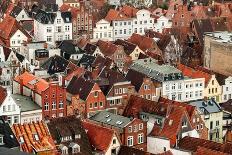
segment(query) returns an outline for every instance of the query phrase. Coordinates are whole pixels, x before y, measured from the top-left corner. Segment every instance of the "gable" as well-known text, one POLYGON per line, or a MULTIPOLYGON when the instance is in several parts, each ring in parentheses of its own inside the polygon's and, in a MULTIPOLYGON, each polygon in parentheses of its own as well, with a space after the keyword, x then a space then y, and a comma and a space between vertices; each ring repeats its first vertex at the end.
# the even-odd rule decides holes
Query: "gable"
POLYGON ((27 39, 27 37, 22 31, 18 30, 11 36, 10 40, 11 39, 13 39, 22 40, 27 39))

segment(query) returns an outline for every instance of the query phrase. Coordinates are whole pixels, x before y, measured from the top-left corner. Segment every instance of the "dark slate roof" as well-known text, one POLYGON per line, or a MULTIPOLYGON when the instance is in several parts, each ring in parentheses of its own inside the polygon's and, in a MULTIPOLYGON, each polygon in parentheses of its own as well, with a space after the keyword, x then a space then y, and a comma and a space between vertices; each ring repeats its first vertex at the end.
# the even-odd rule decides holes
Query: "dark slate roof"
POLYGON ((49 74, 59 73, 60 72, 64 72, 67 67, 69 63, 68 60, 67 60, 62 57, 56 55, 52 57, 51 57, 41 65, 41 68, 46 69, 49 74))
POLYGON ((85 45, 84 51, 88 54, 92 55, 96 49, 98 47, 96 45, 89 43, 87 43, 86 47, 85 45))
POLYGON ((61 144, 60 143, 66 146, 67 146, 72 142, 77 143, 80 147, 80 153, 77 154, 84 155, 92 155, 92 149, 87 135, 84 129, 80 120, 80 119, 75 116, 68 116, 66 117, 62 117, 51 119, 47 124, 49 130, 53 139, 57 141, 58 144, 61 144), (74 139, 74 135, 80 135, 80 139, 71 140, 68 142, 61 142, 61 137, 71 136, 72 138, 73 139, 74 139))
POLYGON ((220 103, 220 105, 222 109, 231 113, 232 113, 232 99, 229 99, 229 100, 223 103, 220 103))
POLYGON ((14 149, 10 149, 5 147, 0 147, 0 151, 2 155, 32 155, 34 154, 25 153, 27 152, 22 152, 18 150, 14 149))
POLYGON ((81 77, 77 78, 79 77, 74 76, 70 82, 67 88, 67 92, 73 95, 78 95, 79 93, 79 97, 83 100, 86 100, 94 85, 94 82, 93 82, 89 80, 84 79, 86 78, 81 77))
POLYGON ((198 19, 193 20, 193 23, 195 27, 196 31, 196 32, 198 35, 199 40, 202 45, 203 43, 203 37, 205 32, 213 32, 213 27, 211 23, 210 19, 198 19))
POLYGON ((22 55, 16 52, 16 54, 15 52, 16 56, 21 63, 24 61, 25 57, 22 55))
POLYGON ((3 139, 4 145, 0 145, 0 147, 4 147, 11 148, 19 147, 19 144, 14 134, 9 125, 9 124, 4 121, 3 117, 0 116, 0 135, 3 135, 3 139))
POLYGON ((53 24, 56 17, 56 13, 53 13, 49 12, 49 13, 42 10, 38 10, 35 16, 34 15, 35 20, 36 20, 41 23, 45 24, 49 24, 47 23, 53 24))
POLYGON ((90 66, 91 66, 95 59, 95 57, 90 55, 84 54, 83 54, 82 58, 78 61, 77 65, 79 66, 83 64, 83 65, 90 66))
POLYGON ((124 48, 124 52, 128 55, 129 55, 133 52, 137 45, 136 45, 132 43, 121 39, 117 39, 114 43, 114 44, 123 46, 124 48))
POLYGON ((72 21, 72 17, 71 12, 61 12, 61 16, 63 19, 65 24, 66 23, 71 23, 72 21))
POLYGON ((77 53, 74 45, 71 41, 70 41, 65 40, 61 42, 58 47, 59 48, 61 49, 61 52, 64 52, 71 55, 72 54, 76 54, 77 53))
POLYGON ((18 15, 23 9, 22 8, 18 6, 14 6, 14 7, 11 13, 9 14, 13 17, 16 18, 18 15))
POLYGON ((143 82, 143 79, 147 77, 143 74, 134 70, 130 69, 127 74, 126 77, 127 80, 131 81, 131 84, 135 86, 136 91, 140 91, 139 90, 143 82))
POLYGON ((220 86, 225 85, 225 81, 228 77, 228 76, 218 73, 214 73, 217 80, 220 86))
POLYGON ((164 50, 170 42, 171 40, 171 36, 169 35, 163 35, 161 39, 157 42, 157 44, 160 50, 164 50))

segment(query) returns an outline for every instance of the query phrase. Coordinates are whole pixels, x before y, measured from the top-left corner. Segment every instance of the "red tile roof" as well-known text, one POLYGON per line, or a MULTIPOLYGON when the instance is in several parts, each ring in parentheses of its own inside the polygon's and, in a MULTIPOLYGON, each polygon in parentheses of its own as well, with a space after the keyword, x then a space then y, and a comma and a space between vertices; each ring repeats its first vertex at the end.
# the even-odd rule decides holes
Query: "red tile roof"
POLYGON ((197 148, 196 155, 229 155, 229 154, 217 151, 209 149, 202 147, 198 146, 200 147, 197 148))
POLYGON ((206 86, 212 77, 212 75, 202 70, 198 69, 197 70, 181 64, 178 64, 177 68, 182 71, 183 75, 186 76, 190 77, 191 78, 204 78, 205 80, 205 84, 206 86))
POLYGON ((116 132, 115 134, 114 130, 92 123, 85 121, 83 121, 83 126, 87 132, 88 137, 90 141, 90 144, 96 149, 101 151, 106 152, 110 146, 114 135, 116 135, 116 132))
POLYGON ((21 124, 14 124, 12 128, 13 131, 15 135, 19 142, 20 142, 22 138, 24 142, 20 143, 20 146, 24 152, 31 153, 33 153, 34 149, 38 154, 38 152, 42 152, 44 153, 46 152, 52 155, 58 154, 57 153, 57 152, 55 144, 48 130, 46 125, 42 121, 40 122, 35 122, 27 124, 19 125, 21 124), (36 134, 39 137, 35 137, 36 134))
POLYGON ((136 16, 136 14, 139 10, 131 6, 125 5, 124 4, 120 11, 121 12, 125 14, 126 16, 131 18, 136 16))
POLYGON ((181 149, 187 150, 189 151, 196 152, 199 146, 207 149, 224 153, 232 154, 232 144, 230 143, 225 143, 223 144, 212 141, 198 138, 190 137, 186 136, 179 141, 178 146, 181 149))
POLYGON ((123 13, 119 11, 112 9, 110 9, 107 14, 105 18, 105 20, 109 21, 110 22, 114 20, 114 21, 117 20, 126 20, 130 18, 128 17, 123 13))
POLYGON ((7 96, 7 90, 1 86, 0 87, 0 105, 3 103, 7 96))
POLYGON ((34 90, 40 94, 42 94, 40 93, 44 91, 49 87, 49 83, 43 79, 39 78, 32 74, 27 72, 24 72, 24 73, 16 77, 15 77, 14 81, 18 82, 19 83, 20 83, 22 79, 22 83, 24 87, 25 86, 29 88, 30 89, 34 90))
POLYGON ((158 47, 153 39, 148 37, 144 36, 134 33, 132 35, 128 40, 128 41, 133 43, 137 45, 138 45, 141 50, 145 51, 149 49, 153 49, 154 50, 158 49, 158 47))
POLYGON ((17 21, 16 19, 10 16, 6 16, 2 22, 0 24, 0 37, 4 39, 11 39, 9 38, 13 36, 11 35, 14 35, 17 30, 20 30, 26 37, 31 38, 31 37, 22 27, 17 21))
POLYGON ((103 56, 112 56, 118 49, 118 48, 122 47, 121 48, 123 47, 119 45, 116 45, 108 41, 99 40, 97 43, 97 45, 102 53, 105 55, 103 56))
POLYGON ((70 6, 71 5, 64 4, 60 7, 60 11, 63 12, 67 12, 67 11, 71 12, 72 16, 72 19, 76 19, 78 14, 79 12, 80 14, 80 10, 78 8, 70 6))
MULTIPOLYGON (((185 108, 177 106, 172 106, 174 107, 170 107, 170 112, 167 118, 165 119, 163 127, 159 130, 157 130, 157 125, 154 126, 154 130, 152 131, 151 135, 164 137, 169 139, 170 141, 170 145, 174 146, 175 145, 178 132, 180 131, 182 126, 182 122, 185 115, 188 119, 186 120, 189 121, 189 118, 185 109, 185 108)), ((190 122, 189 123, 190 125, 190 122)))

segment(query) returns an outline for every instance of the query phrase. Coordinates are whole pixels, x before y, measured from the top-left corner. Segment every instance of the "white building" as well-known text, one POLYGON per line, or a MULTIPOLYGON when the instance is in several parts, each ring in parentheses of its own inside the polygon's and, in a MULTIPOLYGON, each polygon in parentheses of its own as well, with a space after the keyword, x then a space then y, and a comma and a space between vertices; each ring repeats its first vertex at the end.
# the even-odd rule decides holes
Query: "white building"
POLYGON ((110 41, 114 41, 118 39, 128 39, 133 33, 137 33, 142 35, 145 34, 145 30, 150 29, 154 30, 154 18, 151 17, 151 12, 145 9, 138 10, 132 7, 126 6, 124 6, 128 8, 123 8, 119 11, 111 9, 108 13, 106 17, 98 22, 97 22, 96 26, 93 30, 94 37, 93 35, 93 37, 95 41, 99 39, 104 39, 110 41), (130 15, 125 14, 124 11, 128 9, 130 9, 133 13, 130 15))
POLYGON ((183 102, 196 100, 201 99, 203 98, 204 86, 204 78, 193 78, 185 77, 181 71, 172 66, 168 65, 159 65, 156 59, 148 58, 146 59, 142 59, 134 61, 134 62, 130 67, 130 69, 137 71, 145 75, 161 84, 161 96, 168 98, 168 99, 183 102))
POLYGON ((42 119, 42 108, 34 102, 32 100, 30 97, 25 96, 17 94, 12 94, 11 96, 15 102, 20 108, 20 122, 21 124, 26 123, 31 123, 37 121, 41 121, 42 119))
POLYGON ((23 21, 27 21, 34 20, 30 17, 29 16, 29 15, 27 11, 25 9, 18 6, 14 6, 13 10, 11 11, 10 15, 15 18, 18 22, 23 21))
POLYGON ((154 18, 151 17, 151 12, 147 10, 143 9, 141 10, 140 10, 136 13, 136 17, 134 18, 133 19, 133 32, 136 33, 140 34, 141 35, 145 34, 145 30, 150 29, 154 30, 154 18))
POLYGON ((224 85, 220 86, 222 87, 222 94, 221 97, 222 95, 221 100, 222 102, 226 102, 227 100, 232 99, 232 78, 230 75, 229 77, 225 79, 225 81, 224 85))
POLYGON ((109 41, 113 41, 113 28, 107 20, 103 19, 102 19, 96 23, 96 27, 94 28, 93 29, 93 41, 96 41, 100 39, 103 40, 109 41))
POLYGON ((34 25, 34 36, 36 41, 45 41, 49 43, 50 44, 55 45, 56 40, 57 41, 68 40, 72 40, 72 20, 71 13, 69 12, 62 12, 58 11, 54 13, 48 13, 44 11, 40 10, 35 16, 34 25))
POLYGON ((6 116, 7 118, 7 120, 10 126, 14 124, 15 123, 20 123, 20 106, 16 104, 16 103, 12 97, 11 97, 10 93, 7 93, 6 89, 5 89, 1 87, 0 88, 0 94, 1 92, 0 99, 1 97, 0 102, 0 116, 6 116))
POLYGON ((168 18, 162 15, 162 16, 157 19, 156 23, 154 23, 154 30, 157 32, 162 33, 162 32, 164 28, 171 28, 172 26, 172 22, 170 22, 168 18))

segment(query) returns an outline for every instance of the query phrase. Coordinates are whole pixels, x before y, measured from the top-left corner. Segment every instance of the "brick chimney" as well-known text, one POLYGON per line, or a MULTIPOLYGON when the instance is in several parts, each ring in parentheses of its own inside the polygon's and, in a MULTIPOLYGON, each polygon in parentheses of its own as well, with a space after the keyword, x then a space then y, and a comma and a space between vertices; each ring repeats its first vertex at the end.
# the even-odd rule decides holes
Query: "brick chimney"
POLYGON ((20 91, 20 94, 23 95, 23 79, 21 78, 19 78, 20 91))

